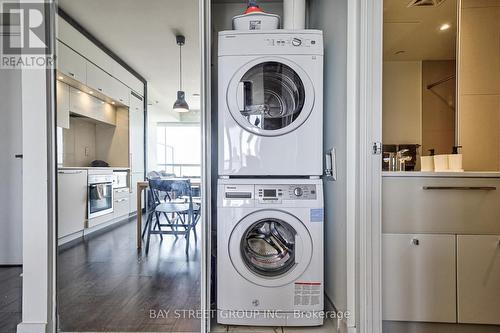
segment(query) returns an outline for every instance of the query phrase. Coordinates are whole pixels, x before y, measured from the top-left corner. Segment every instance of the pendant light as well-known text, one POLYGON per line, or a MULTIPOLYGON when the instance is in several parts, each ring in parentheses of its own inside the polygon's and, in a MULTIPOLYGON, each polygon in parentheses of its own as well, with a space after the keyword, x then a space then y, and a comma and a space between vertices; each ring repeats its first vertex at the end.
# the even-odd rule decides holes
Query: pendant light
POLYGON ((184 113, 189 112, 189 107, 185 99, 185 93, 182 89, 182 47, 185 43, 185 37, 182 35, 177 35, 176 38, 176 42, 178 46, 179 44, 179 79, 180 87, 178 92, 177 90, 177 99, 174 104, 173 107, 173 111, 181 113, 184 113))

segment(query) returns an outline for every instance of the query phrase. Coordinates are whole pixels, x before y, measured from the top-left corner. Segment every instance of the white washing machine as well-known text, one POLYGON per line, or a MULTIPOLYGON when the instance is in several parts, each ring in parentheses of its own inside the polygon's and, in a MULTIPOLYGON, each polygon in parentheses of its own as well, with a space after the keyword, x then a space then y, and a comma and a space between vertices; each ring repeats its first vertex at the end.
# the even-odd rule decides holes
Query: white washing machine
POLYGON ((304 176, 322 175, 323 161, 323 40, 321 31, 314 30, 276 31, 225 31, 219 33, 218 56, 218 115, 219 137, 219 175, 226 176, 304 176))
POLYGON ((322 325, 324 283, 323 278, 323 193, 321 180, 299 179, 220 179, 218 185, 217 260, 217 303, 218 323, 229 325, 300 326, 311 326, 322 325))

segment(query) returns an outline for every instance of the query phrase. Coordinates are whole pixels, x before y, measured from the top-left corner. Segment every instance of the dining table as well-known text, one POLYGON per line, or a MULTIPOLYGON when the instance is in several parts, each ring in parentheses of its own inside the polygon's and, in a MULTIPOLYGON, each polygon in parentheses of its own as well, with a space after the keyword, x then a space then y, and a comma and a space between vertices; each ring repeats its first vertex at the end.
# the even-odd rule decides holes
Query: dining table
MULTIPOLYGON (((136 200, 137 209, 136 234, 137 245, 137 249, 142 249, 142 211, 143 207, 142 202, 142 196, 143 192, 149 187, 149 181, 138 181, 136 185, 137 201, 136 200)), ((201 187, 201 178, 164 178, 170 180, 189 180, 192 187, 201 187)))

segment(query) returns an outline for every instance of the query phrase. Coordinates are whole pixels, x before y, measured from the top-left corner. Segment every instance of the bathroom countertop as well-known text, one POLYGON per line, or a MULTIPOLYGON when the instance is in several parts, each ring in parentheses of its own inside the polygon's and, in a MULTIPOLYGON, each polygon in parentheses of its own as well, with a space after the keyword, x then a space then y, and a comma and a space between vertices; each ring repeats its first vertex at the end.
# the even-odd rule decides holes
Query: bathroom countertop
POLYGON ((427 177, 456 178, 500 178, 500 172, 488 171, 480 172, 482 171, 476 171, 454 172, 431 172, 409 171, 382 171, 382 177, 427 177))

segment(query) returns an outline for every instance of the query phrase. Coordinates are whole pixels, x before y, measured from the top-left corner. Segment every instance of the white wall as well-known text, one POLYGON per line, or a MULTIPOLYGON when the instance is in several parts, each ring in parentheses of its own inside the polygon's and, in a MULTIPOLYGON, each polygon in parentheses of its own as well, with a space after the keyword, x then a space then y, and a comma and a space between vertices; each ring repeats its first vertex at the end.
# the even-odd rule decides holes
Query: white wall
POLYGON ((324 30, 325 55, 324 62, 324 149, 335 147, 337 152, 337 181, 324 181, 325 205, 325 293, 339 311, 354 310, 348 309, 347 288, 347 188, 347 99, 347 70, 347 0, 316 0, 310 2, 310 20, 309 27, 324 30))
POLYGON ((383 144, 422 144, 422 67, 420 61, 385 61, 383 67, 383 144))
POLYGON ((0 177, 1 181, 0 192, 0 210, 1 214, 0 223, 0 265, 22 264, 22 159, 16 159, 14 155, 22 153, 21 80, 21 72, 17 70, 10 70, 2 69, 0 72, 0 99, 1 103, 0 110, 0 177))

